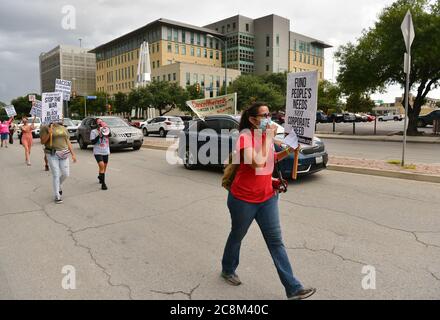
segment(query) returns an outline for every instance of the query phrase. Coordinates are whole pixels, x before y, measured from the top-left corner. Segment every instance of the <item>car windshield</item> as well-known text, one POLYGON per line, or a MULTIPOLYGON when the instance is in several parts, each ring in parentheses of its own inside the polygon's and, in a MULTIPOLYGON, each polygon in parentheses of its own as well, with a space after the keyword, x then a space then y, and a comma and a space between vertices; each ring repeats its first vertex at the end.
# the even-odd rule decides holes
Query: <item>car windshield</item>
POLYGON ((110 127, 129 127, 129 125, 120 118, 114 117, 110 118, 102 118, 103 121, 110 127))
POLYGON ((64 126, 74 126, 74 124, 71 119, 67 118, 64 118, 63 123, 64 126))
POLYGON ((169 118, 169 121, 174 122, 182 122, 182 119, 180 118, 169 118))

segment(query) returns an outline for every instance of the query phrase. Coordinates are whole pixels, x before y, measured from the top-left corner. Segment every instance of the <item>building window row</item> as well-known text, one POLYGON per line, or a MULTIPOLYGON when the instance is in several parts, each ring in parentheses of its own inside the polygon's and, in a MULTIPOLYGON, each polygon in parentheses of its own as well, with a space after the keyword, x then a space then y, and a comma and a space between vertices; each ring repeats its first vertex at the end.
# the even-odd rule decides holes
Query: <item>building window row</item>
POLYGON ((201 33, 175 28, 170 27, 166 27, 166 37, 163 38, 164 40, 177 42, 187 44, 202 46, 208 48, 215 49, 219 50, 219 45, 218 40, 207 37, 207 34, 201 33))

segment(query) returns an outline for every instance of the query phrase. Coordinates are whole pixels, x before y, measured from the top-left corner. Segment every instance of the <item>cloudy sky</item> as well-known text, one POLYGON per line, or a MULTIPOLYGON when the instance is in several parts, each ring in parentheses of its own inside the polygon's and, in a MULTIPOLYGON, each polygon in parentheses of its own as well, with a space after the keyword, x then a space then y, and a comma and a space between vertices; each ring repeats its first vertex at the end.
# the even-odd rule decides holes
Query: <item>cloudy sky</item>
MULTIPOLYGON (((62 0, 1 0, 0 5, 0 101, 7 102, 17 96, 40 91, 38 59, 40 53, 48 51, 59 44, 79 45, 78 39, 82 38, 83 47, 93 48, 159 18, 166 18, 201 26, 238 14, 255 18, 273 13, 288 18, 291 24, 291 30, 322 40, 336 47, 349 41, 353 41, 360 35, 362 30, 373 25, 380 10, 394 1, 390 0, 310 0, 306 1, 290 0, 258 0, 248 1, 226 0, 217 1, 173 0, 62 0), (62 23, 64 17, 63 8, 68 5, 76 9, 76 30, 63 30, 62 23)), ((337 74, 338 67, 333 61, 334 48, 326 51, 326 61, 325 78, 332 80, 337 74)), ((387 94, 372 96, 391 103, 401 92, 400 87, 392 87, 387 94)), ((440 99, 440 89, 429 96, 440 99)))

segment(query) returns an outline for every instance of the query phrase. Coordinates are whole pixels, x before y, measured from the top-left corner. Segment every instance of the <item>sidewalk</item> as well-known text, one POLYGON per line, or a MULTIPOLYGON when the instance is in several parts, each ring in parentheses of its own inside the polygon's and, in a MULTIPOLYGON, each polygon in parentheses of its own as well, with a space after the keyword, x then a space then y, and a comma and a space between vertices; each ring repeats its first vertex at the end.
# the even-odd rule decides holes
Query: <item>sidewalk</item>
MULTIPOLYGON (((394 135, 392 136, 375 135, 365 136, 358 136, 348 135, 336 132, 335 133, 321 132, 318 131, 316 134, 317 137, 325 139, 331 139, 352 140, 369 141, 392 142, 403 142, 403 136, 394 135)), ((412 143, 423 143, 436 144, 440 144, 440 136, 435 137, 423 136, 407 136, 407 142, 412 143)))

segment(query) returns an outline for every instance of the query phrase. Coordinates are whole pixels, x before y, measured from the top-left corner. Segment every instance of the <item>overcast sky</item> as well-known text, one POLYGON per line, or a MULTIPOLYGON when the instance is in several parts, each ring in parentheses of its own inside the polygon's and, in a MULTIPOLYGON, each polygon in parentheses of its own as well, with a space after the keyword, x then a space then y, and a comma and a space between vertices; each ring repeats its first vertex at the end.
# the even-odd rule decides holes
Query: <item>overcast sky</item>
MULTIPOLYGON (((291 0, 258 0, 248 1, 226 0, 217 1, 171 0, 56 0, 1 0, 0 5, 0 101, 8 103, 14 97, 40 91, 38 57, 41 52, 46 52, 60 44, 79 45, 78 38, 82 38, 83 47, 93 48, 159 18, 166 18, 200 26, 238 14, 255 18, 274 13, 289 19, 291 24, 291 30, 322 40, 336 47, 359 37, 363 29, 373 25, 380 10, 394 1, 390 0, 309 0, 305 1, 291 0), (72 5, 76 10, 76 30, 66 30, 62 28, 62 21, 65 16, 61 11, 65 5, 72 5)), ((333 63, 334 49, 327 49, 326 54, 325 78, 330 80, 337 75, 338 66, 333 63)), ((391 88, 388 93, 383 95, 374 95, 373 98, 393 102, 395 97, 401 94, 399 87, 391 88)), ((434 98, 440 98, 440 89, 429 95, 434 98)))

